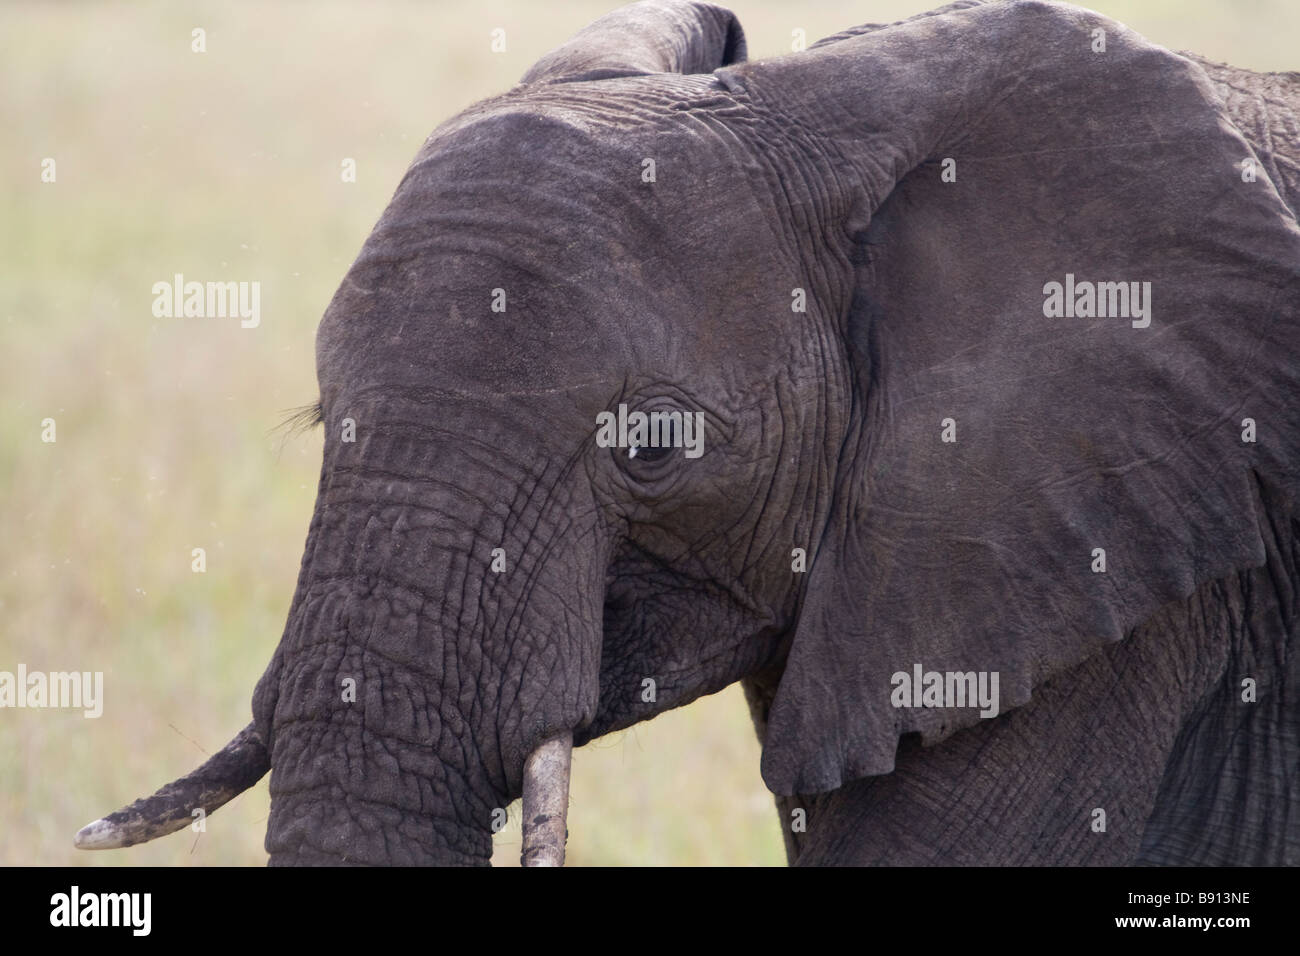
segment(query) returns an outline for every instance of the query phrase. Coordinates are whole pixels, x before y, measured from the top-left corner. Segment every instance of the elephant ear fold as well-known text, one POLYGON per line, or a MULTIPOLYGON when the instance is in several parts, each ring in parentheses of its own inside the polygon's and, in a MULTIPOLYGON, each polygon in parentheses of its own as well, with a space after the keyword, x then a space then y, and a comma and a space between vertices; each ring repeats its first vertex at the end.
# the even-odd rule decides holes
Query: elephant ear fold
POLYGON ((1127 635, 1164 604, 1187 599, 1199 585, 1265 563, 1261 522, 1292 526, 1300 490, 1300 229, 1250 145, 1230 122, 1201 68, 1086 10, 1055 4, 1007 3, 964 9, 850 36, 802 54, 717 71, 731 94, 791 130, 802 172, 822 166, 824 215, 843 217, 826 228, 824 268, 838 268, 856 287, 809 307, 837 310, 823 320, 842 329, 850 392, 827 530, 809 545, 810 566, 787 664, 768 714, 762 774, 777 794, 812 793, 892 769, 900 734, 918 732, 926 744, 1028 702, 1036 686, 1127 635))
POLYGON ((576 81, 658 73, 707 74, 720 67, 744 61, 746 54, 745 38, 738 19, 729 10, 712 4, 674 0, 646 0, 619 9, 593 22, 569 41, 540 59, 523 77, 524 84, 576 81))

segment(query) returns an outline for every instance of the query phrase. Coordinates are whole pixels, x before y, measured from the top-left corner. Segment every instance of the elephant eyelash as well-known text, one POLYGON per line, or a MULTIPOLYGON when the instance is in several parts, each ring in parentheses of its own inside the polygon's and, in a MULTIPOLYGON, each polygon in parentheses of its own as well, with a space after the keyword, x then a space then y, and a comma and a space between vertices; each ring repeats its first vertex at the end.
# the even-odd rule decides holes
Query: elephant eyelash
POLYGON ((285 417, 275 430, 283 430, 287 439, 306 432, 323 423, 324 419, 322 404, 319 399, 314 403, 287 410, 285 417))

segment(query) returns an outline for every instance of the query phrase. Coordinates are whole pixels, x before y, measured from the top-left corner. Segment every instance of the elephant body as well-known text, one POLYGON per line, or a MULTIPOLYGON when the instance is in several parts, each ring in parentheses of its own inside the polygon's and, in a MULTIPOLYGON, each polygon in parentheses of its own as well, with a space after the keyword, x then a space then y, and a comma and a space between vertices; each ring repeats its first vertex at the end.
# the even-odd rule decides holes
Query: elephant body
POLYGON ((286 632, 253 696, 253 724, 208 766, 82 831, 83 846, 120 846, 176 828, 271 770, 271 864, 486 864, 495 813, 522 794, 539 861, 562 853, 564 805, 567 749, 743 681, 792 864, 1300 863, 1297 503, 1300 489, 1300 243, 1296 75, 1257 75, 1172 54, 1097 14, 1061 3, 959 3, 902 23, 854 28, 792 56, 747 63, 743 33, 731 13, 708 3, 640 2, 601 19, 538 63, 516 88, 445 123, 427 140, 325 313, 316 340, 325 461, 286 632), (636 438, 609 448, 595 439, 600 421, 628 411, 699 416, 702 455, 636 438), (895 679, 916 669, 988 679, 996 704, 900 699, 895 679), (1061 315, 1047 293, 1064 276, 1109 288, 1110 311, 1082 297, 1061 315), (1149 289, 1139 316, 1123 290, 1149 289))

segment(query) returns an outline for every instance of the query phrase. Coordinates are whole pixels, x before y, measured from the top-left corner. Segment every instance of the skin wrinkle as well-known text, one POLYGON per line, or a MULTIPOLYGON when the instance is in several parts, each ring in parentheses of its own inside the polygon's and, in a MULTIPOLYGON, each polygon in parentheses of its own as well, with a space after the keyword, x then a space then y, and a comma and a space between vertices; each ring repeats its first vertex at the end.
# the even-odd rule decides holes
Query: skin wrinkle
MULTIPOLYGON (((535 573, 525 580, 523 593, 531 594, 535 591, 548 594, 558 599, 558 603, 566 617, 580 621, 584 615, 569 606, 562 592, 539 586, 535 573)), ((565 503, 557 499, 554 494, 563 477, 573 474, 576 470, 581 451, 579 449, 568 459, 561 475, 557 476, 555 483, 546 493, 546 504, 554 503, 553 508, 562 515, 566 512, 560 506, 565 503)), ((523 600, 517 602, 506 626, 508 632, 519 633, 516 624, 524 609, 523 600)), ((552 559, 553 549, 548 547, 534 562, 533 569, 538 568, 552 559)), ((526 540, 530 543, 539 540, 538 528, 535 524, 526 540)), ((545 504, 535 510, 539 523, 546 508, 545 504)), ((517 703, 521 688, 516 684, 512 703, 517 703)), ((558 541, 567 539, 567 527, 554 539, 558 541)), ((520 671, 521 676, 526 670, 526 660, 520 671)), ((532 500, 532 493, 527 500, 532 500)), ((525 718, 529 715, 520 713, 525 718)))
MULTIPOLYGON (((806 249, 790 241, 791 236, 817 234, 825 224, 837 221, 837 217, 830 215, 823 209, 805 218, 800 213, 816 204, 823 179, 819 176, 800 176, 799 182, 787 181, 800 170, 790 168, 789 159, 798 157, 801 144, 795 142, 789 134, 797 128, 799 117, 786 115, 773 122, 771 116, 751 103, 748 89, 736 88, 731 90, 733 101, 755 128, 750 134, 752 141, 756 137, 769 144, 768 150, 740 150, 745 159, 734 166, 747 172, 753 169, 766 170, 767 178, 760 181, 770 189, 774 184, 781 190, 777 200, 787 212, 795 214, 793 230, 775 230, 772 236, 785 261, 792 264, 792 275, 819 275, 823 266, 819 258, 809 258, 806 249), (782 154, 780 145, 789 145, 789 149, 782 154)), ((822 282, 818 288, 835 288, 833 284, 822 282)), ((739 146, 745 141, 734 135, 733 142, 739 146)), ((725 128, 735 135, 736 128, 729 124, 725 128)), ((746 182, 751 184, 755 181, 747 175, 746 182)))
MULTIPOLYGON (((715 588, 702 588, 682 587, 678 583, 667 596, 679 600, 693 592, 705 596, 714 596, 715 588)), ((644 620, 652 614, 655 605, 645 601, 637 602, 637 613, 633 616, 640 620, 644 620)), ((748 611, 755 618, 761 618, 761 610, 757 606, 753 607, 739 606, 737 611, 748 611)), ((724 641, 732 645, 735 650, 736 640, 732 637, 724 637, 724 641)), ((656 594, 660 599, 659 604, 667 604, 667 601, 662 601, 663 594, 656 594)))
MULTIPOLYGON (((320 790, 337 791, 339 786, 335 783, 331 782, 312 785, 303 784, 285 787, 279 792, 287 796, 300 795, 320 790)), ((330 728, 317 721, 309 723, 309 730, 317 732, 323 737, 330 728)), ((325 750, 323 742, 318 738, 313 744, 313 749, 325 750)), ((445 771, 455 772, 455 766, 444 767, 445 771)), ((362 801, 378 804, 377 801, 362 801)), ((419 741, 410 741, 415 744, 419 741)))
POLYGON ((1293 856, 1299 843, 1294 834, 1286 787, 1297 782, 1293 749, 1296 741, 1293 721, 1287 736, 1280 738, 1259 733, 1260 720, 1275 720, 1289 705, 1287 689, 1294 686, 1295 670, 1285 662, 1294 659, 1293 643, 1271 640, 1277 630, 1296 636, 1297 601, 1293 583, 1300 553, 1300 538, 1295 519, 1276 509, 1276 491, 1260 481, 1269 560, 1264 569, 1240 581, 1242 600, 1204 601, 1202 618, 1227 615, 1233 632, 1242 635, 1229 668, 1218 690, 1207 696, 1181 734, 1162 785, 1161 798, 1173 811, 1153 818, 1144 837, 1144 852, 1153 864, 1191 856, 1210 864, 1247 860, 1262 865, 1278 865, 1293 856), (1204 804, 1239 821, 1244 817, 1257 826, 1264 822, 1276 839, 1265 845, 1250 845, 1250 832, 1224 828, 1208 830, 1186 812, 1188 807, 1204 804), (1245 673, 1259 677, 1259 704, 1245 709, 1247 717, 1236 717, 1244 708, 1232 705, 1240 691, 1237 681, 1245 673), (1228 751, 1216 746, 1213 735, 1226 732, 1234 744, 1228 751), (1200 765, 1207 765, 1202 773, 1192 772, 1200 765))
POLYGON ((707 578, 692 579, 682 573, 679 567, 648 552, 640 551, 640 556, 655 565, 653 571, 622 573, 620 583, 629 586, 636 582, 653 578, 660 589, 667 583, 671 584, 670 596, 678 597, 693 593, 712 597, 718 595, 724 596, 739 610, 758 616, 762 613, 761 603, 747 595, 737 595, 734 588, 729 588, 707 578))
POLYGON ((1210 61, 1193 54, 1185 54, 1206 70, 1232 116, 1235 125, 1251 136, 1252 141, 1260 145, 1266 170, 1273 185, 1294 216, 1296 207, 1293 198, 1300 180, 1300 163, 1295 156, 1287 156, 1287 146, 1294 150, 1300 139, 1293 102, 1300 88, 1300 78, 1296 73, 1278 74, 1257 74, 1210 61), (1282 149, 1278 146, 1274 127, 1281 127, 1282 149), (1283 166, 1293 171, 1289 177, 1282 172, 1283 166), (1283 86, 1290 95, 1290 102, 1282 90, 1283 86))

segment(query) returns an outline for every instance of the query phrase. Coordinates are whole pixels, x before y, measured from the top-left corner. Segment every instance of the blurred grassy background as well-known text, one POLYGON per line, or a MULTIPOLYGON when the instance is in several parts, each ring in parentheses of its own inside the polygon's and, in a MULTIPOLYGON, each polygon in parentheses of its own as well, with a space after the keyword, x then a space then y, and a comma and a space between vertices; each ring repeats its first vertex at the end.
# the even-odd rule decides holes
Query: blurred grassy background
MULTIPOLYGON (((248 721, 250 694, 282 630, 313 500, 320 455, 320 431, 288 439, 271 432, 287 410, 315 399, 313 336, 318 318, 415 151, 436 124, 480 98, 508 89, 535 59, 616 3, 473 2, 14 4, 0 5, 0 210, 0 669, 104 671, 105 713, 97 721, 66 712, 0 709, 0 864, 260 864, 268 800, 265 781, 211 818, 207 834, 182 833, 130 850, 88 854, 71 848, 79 826, 192 769, 248 721), (258 280, 262 286, 262 325, 247 331, 232 319, 154 319, 150 286, 179 272, 192 279, 258 280), (207 549, 207 573, 191 573, 191 548, 207 549), (489 53, 489 32, 504 27, 507 52, 489 53), (343 157, 357 160, 357 183, 339 181, 343 157), (207 30, 207 53, 190 52, 192 28, 207 30), (45 417, 57 419, 57 443, 39 440, 45 417), (57 183, 39 180, 44 157, 57 161, 57 183)), ((783 864, 776 811, 758 775, 758 749, 739 688, 733 688, 576 753, 568 851, 571 864, 783 864)), ((1255 69, 1300 68, 1300 5, 1291 0, 1114 2, 1092 4, 1159 42, 1255 69)), ((929 2, 738 2, 753 58, 786 52, 795 27, 814 39, 861 22, 896 19, 937 5, 929 2)), ((497 863, 518 862, 517 806, 498 841, 497 863)))

